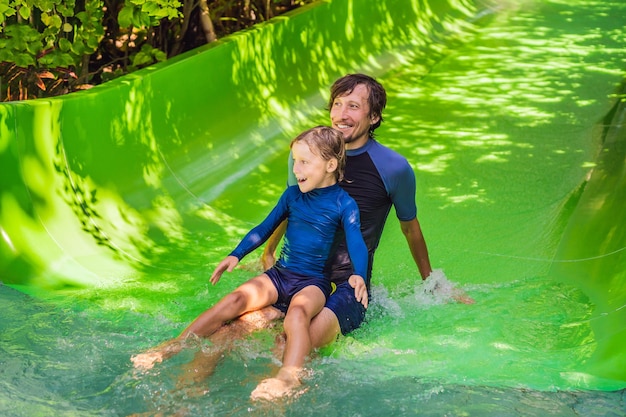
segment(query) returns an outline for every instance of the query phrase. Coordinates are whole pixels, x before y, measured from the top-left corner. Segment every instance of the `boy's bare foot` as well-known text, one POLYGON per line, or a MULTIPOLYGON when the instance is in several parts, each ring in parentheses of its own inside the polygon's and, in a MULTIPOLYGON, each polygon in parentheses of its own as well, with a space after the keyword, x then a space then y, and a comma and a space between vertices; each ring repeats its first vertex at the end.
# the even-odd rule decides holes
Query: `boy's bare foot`
POLYGON ((297 376, 298 370, 281 368, 276 376, 272 378, 268 378, 262 381, 253 391, 250 398, 253 400, 267 400, 269 401, 287 396, 293 393, 295 388, 302 384, 297 376))
POLYGON ((180 352, 183 347, 183 341, 176 339, 171 339, 158 346, 147 351, 133 356, 131 358, 135 368, 146 370, 150 369, 157 363, 159 363, 168 358, 180 352))

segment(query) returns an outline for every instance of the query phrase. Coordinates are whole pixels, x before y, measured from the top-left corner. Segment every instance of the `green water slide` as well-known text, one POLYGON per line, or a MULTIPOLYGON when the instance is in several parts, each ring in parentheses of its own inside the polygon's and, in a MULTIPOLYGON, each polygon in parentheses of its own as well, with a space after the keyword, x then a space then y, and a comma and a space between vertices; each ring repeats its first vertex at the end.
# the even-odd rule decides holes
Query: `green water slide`
POLYGON ((85 301, 103 311, 125 311, 143 315, 152 343, 172 336, 204 308, 258 270, 256 254, 217 287, 206 286, 212 269, 252 225, 263 219, 285 186, 289 140, 302 129, 329 122, 325 108, 329 84, 347 72, 365 72, 378 78, 389 92, 389 105, 377 138, 406 156, 415 169, 418 183, 418 207, 433 265, 477 300, 475 305, 437 304, 420 297, 417 274, 392 211, 374 266, 374 304, 366 327, 322 354, 354 363, 380 363, 376 376, 415 376, 458 383, 555 389, 581 388, 607 390, 626 388, 626 134, 624 130, 624 25, 625 5, 618 1, 558 1, 490 2, 464 0, 325 0, 186 54, 90 90, 61 97, 0 105, 0 281, 35 297, 85 301), (172 324, 164 332, 156 316, 172 324))

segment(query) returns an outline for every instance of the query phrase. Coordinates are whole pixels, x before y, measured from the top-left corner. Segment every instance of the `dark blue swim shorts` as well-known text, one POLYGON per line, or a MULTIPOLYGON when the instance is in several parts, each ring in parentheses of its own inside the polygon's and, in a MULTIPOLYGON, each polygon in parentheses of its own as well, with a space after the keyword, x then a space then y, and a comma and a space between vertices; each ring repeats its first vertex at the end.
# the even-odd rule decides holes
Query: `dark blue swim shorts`
POLYGON ((282 268, 273 267, 265 272, 273 283, 277 290, 278 294, 278 300, 273 306, 286 314, 290 302, 293 296, 305 287, 313 285, 318 287, 324 294, 327 300, 331 292, 331 284, 329 280, 304 276, 282 268))
POLYGON ((347 281, 336 286, 336 289, 327 300, 325 307, 329 308, 337 316, 342 334, 345 335, 358 328, 362 323, 365 317, 366 309, 360 302, 356 300, 353 288, 347 281))

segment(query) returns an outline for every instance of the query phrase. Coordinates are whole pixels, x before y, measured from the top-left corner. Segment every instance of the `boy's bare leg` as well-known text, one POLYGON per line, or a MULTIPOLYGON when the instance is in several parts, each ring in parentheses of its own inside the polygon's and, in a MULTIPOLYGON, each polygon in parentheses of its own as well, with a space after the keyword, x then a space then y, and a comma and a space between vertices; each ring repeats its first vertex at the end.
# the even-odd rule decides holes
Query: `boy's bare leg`
MULTIPOLYGON (((223 298, 216 304, 198 316, 179 336, 145 352, 131 357, 131 360, 136 368, 145 369, 150 369, 156 364, 180 352, 184 346, 184 340, 191 334, 201 337, 209 337, 233 319, 242 317, 244 312, 260 311, 274 303, 277 297, 277 292, 273 284, 267 275, 263 274, 251 279, 223 298)), ((271 312, 252 316, 245 321, 249 326, 251 322, 260 320, 260 326, 265 322, 265 316, 270 317, 276 314, 271 312)))
POLYGON ((325 300, 324 294, 318 287, 308 286, 297 293, 291 301, 284 323, 286 342, 283 358, 283 365, 275 377, 263 380, 250 395, 253 400, 261 399, 270 400, 292 394, 294 389, 301 384, 299 376, 305 361, 312 349, 312 339, 309 332, 312 319, 322 310, 325 300))

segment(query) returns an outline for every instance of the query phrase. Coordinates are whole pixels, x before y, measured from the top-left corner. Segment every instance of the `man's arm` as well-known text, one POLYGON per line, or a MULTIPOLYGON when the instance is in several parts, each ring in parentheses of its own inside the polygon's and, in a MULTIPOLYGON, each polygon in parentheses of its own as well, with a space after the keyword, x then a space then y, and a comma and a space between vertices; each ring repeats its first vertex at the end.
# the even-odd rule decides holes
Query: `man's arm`
POLYGON ((275 255, 278 245, 286 230, 287 224, 287 220, 284 220, 275 230, 272 234, 267 241, 261 257, 261 262, 265 271, 274 265, 276 261, 276 255, 275 255))
POLYGON ((431 274, 432 270, 425 240, 418 220, 415 217, 413 220, 407 221, 400 221, 401 229, 406 239, 412 256, 417 266, 423 281, 431 274))

